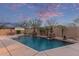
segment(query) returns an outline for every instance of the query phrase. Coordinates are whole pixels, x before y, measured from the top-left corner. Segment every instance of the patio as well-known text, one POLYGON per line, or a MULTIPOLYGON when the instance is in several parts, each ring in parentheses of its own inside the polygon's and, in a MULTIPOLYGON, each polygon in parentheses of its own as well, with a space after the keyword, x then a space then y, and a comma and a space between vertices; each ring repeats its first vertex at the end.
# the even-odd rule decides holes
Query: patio
POLYGON ((13 37, 17 37, 15 36, 1 36, 0 39, 0 56, 79 56, 79 43, 77 43, 69 45, 62 47, 51 49, 40 52, 37 51, 31 48, 20 43, 16 41, 11 39, 13 37))

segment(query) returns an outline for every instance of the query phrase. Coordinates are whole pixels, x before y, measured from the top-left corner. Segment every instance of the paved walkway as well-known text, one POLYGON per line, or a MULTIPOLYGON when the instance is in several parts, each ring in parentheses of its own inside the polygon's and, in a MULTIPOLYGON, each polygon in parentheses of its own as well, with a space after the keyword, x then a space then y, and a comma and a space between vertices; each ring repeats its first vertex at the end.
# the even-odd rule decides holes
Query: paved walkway
MULTIPOLYGON (((0 40, 0 55, 5 56, 79 56, 79 43, 77 43, 69 45, 62 47, 51 49, 39 52, 31 48, 20 43, 16 41, 11 39, 11 36, 6 37, 8 36, 3 37, 5 36, 2 37, 1 35, 0 40)), ((15 36, 14 35, 14 37, 15 37, 15 36)))

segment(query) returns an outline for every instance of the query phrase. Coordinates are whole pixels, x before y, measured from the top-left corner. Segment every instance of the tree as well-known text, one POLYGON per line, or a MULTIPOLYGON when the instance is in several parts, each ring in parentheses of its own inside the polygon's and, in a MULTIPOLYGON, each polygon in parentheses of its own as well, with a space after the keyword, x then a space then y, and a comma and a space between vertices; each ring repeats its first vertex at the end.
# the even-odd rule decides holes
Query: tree
POLYGON ((78 29, 79 25, 79 17, 73 20, 73 21, 75 29, 76 35, 77 38, 77 32, 79 31, 77 31, 79 28, 78 29))
POLYGON ((76 35, 78 31, 77 31, 79 28, 79 17, 75 19, 74 18, 73 22, 75 25, 75 29, 76 35))
POLYGON ((0 29, 5 27, 5 24, 0 24, 0 29))
POLYGON ((24 29, 24 34, 26 34, 27 27, 28 29, 29 27, 29 21, 27 20, 26 20, 19 22, 17 25, 17 26, 25 28, 24 29))
POLYGON ((64 33, 66 28, 67 27, 63 25, 58 25, 58 26, 61 30, 61 34, 63 38, 65 34, 64 33))
POLYGON ((30 22, 30 25, 33 30, 32 35, 33 33, 33 36, 37 35, 36 28, 38 31, 41 25, 42 25, 42 21, 40 19, 36 18, 34 19, 32 19, 28 22, 30 22))
POLYGON ((74 21, 75 25, 79 25, 79 18, 76 18, 74 21))
POLYGON ((52 34, 55 35, 54 30, 54 28, 56 25, 57 24, 56 19, 48 19, 46 22, 48 25, 50 32, 49 33, 50 39, 52 36, 52 34))

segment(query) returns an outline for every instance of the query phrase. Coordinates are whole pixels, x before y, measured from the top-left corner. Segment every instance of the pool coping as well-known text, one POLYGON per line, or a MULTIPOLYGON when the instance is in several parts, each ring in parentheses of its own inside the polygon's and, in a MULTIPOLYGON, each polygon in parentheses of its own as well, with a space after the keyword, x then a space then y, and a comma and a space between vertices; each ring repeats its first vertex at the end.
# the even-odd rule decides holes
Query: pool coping
MULTIPOLYGON (((35 50, 34 48, 32 48, 18 41, 18 39, 17 39, 18 37, 16 38, 15 37, 11 38, 11 39, 16 41, 32 49, 35 50), (17 40, 16 40, 17 39, 17 40)), ((76 43, 76 42, 69 42, 64 40, 60 40, 60 41, 64 41, 65 42, 71 43, 69 45, 76 43)), ((50 50, 50 49, 55 49, 55 48, 50 48, 50 49, 47 49, 42 51, 38 51, 37 49, 36 51, 38 51, 38 52, 42 52, 47 50, 50 50)), ((60 47, 63 47, 68 45, 60 46, 60 47)), ((55 40, 59 40, 59 39, 55 39, 55 40)), ((56 47, 56 48, 59 48, 59 47, 56 47)), ((43 37, 42 37, 43 38, 43 37)))

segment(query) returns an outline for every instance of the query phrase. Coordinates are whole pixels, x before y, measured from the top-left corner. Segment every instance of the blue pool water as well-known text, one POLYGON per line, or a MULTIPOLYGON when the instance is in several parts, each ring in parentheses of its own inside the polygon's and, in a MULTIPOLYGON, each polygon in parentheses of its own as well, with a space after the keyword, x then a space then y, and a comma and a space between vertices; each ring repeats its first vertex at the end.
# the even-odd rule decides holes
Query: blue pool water
POLYGON ((60 40, 52 39, 52 40, 44 38, 36 37, 20 37, 17 39, 16 40, 26 45, 27 46, 28 46, 38 51, 42 51, 45 50, 59 47, 71 44, 73 43, 65 42, 60 40))

